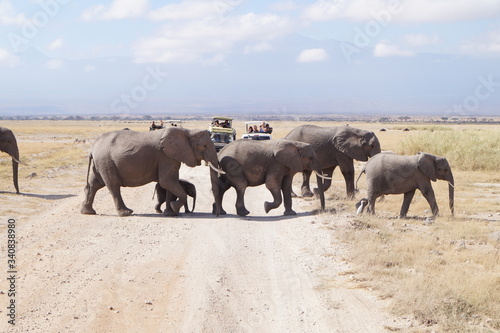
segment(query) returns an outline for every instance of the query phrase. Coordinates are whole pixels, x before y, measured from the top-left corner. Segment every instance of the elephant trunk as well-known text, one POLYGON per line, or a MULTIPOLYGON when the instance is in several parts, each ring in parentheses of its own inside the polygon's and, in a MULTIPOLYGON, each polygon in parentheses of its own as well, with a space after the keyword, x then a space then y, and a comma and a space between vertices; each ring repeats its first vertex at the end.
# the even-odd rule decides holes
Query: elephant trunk
POLYGON ((448 180, 449 198, 449 206, 451 211, 452 217, 454 214, 454 180, 453 175, 450 170, 450 174, 447 180, 448 180))
POLYGON ((220 215, 222 208, 222 202, 218 201, 220 190, 219 181, 219 175, 223 172, 218 161, 217 154, 214 147, 213 153, 207 154, 204 158, 207 163, 210 167, 210 173, 212 193, 214 197, 214 203, 215 201, 214 209, 214 213, 218 216, 220 215))
POLYGON ((316 176, 318 187, 318 191, 320 202, 322 212, 323 211, 325 210, 325 200, 324 193, 323 180, 321 176, 320 176, 322 171, 320 169, 318 173, 318 171, 316 172, 316 176))
POLYGON ((11 147, 8 147, 10 148, 6 150, 6 153, 10 155, 12 159, 13 180, 14 186, 16 190, 16 193, 18 194, 20 193, 19 189, 18 180, 18 169, 19 163, 23 163, 19 161, 19 152, 18 148, 17 143, 14 139, 14 141, 11 147))

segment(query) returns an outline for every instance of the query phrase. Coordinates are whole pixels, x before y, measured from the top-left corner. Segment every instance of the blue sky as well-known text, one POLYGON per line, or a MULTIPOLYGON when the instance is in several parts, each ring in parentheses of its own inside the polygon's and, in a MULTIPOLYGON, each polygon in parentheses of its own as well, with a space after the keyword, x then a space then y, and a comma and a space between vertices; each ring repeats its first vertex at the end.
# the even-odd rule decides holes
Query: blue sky
MULTIPOLYGON (((289 0, 279 1, 205 0, 160 1, 154 0, 97 0, 87 1, 65 0, 0 0, 0 71, 5 72, 0 83, 3 113, 40 104, 71 112, 67 102, 58 102, 58 88, 81 77, 89 82, 84 86, 75 86, 75 91, 64 93, 81 102, 99 106, 87 112, 104 112, 118 96, 129 93, 151 69, 160 67, 175 79, 175 73, 190 73, 199 69, 205 83, 223 77, 229 82, 236 80, 229 72, 254 82, 242 87, 247 93, 236 92, 230 97, 218 92, 195 90, 197 104, 211 106, 231 104, 237 110, 233 95, 256 102, 260 108, 287 108, 286 90, 278 91, 279 99, 274 106, 264 104, 271 97, 258 89, 260 81, 267 81, 265 74, 257 78, 241 68, 242 64, 262 65, 264 73, 285 79, 272 81, 279 85, 290 85, 293 80, 303 81, 305 77, 317 75, 320 83, 325 71, 342 73, 352 79, 330 83, 352 86, 340 95, 347 99, 333 111, 348 111, 349 107, 362 101, 370 104, 369 110, 389 112, 392 103, 383 100, 384 106, 376 106, 384 96, 398 100, 397 108, 408 106, 416 100, 410 98, 414 91, 406 90, 407 99, 385 94, 358 97, 360 84, 376 78, 381 73, 370 69, 382 63, 388 75, 397 75, 402 68, 426 66, 432 62, 454 63, 447 73, 464 72, 458 78, 463 84, 450 81, 456 91, 447 91, 447 100, 434 100, 430 91, 421 90, 426 105, 445 112, 454 104, 469 103, 468 111, 499 112, 500 78, 498 70, 500 63, 500 0, 289 0), (96 63, 95 59, 106 59, 108 65, 123 57, 127 59, 116 71, 127 71, 128 64, 133 75, 114 81, 104 75, 114 75, 102 69, 103 63, 96 63), (120 86, 117 91, 100 92, 101 103, 85 100, 85 87, 92 86, 92 80, 98 85, 104 81, 109 85, 120 86), (34 96, 28 96, 31 101, 28 105, 14 89, 27 86, 34 96), (486 88, 489 94, 476 95, 482 78, 490 83, 486 88), (54 88, 33 80, 54 80, 54 88), (85 73, 92 73, 93 79, 84 77, 85 73), (297 71, 297 76, 288 76, 291 71, 297 71), (256 88, 253 100, 251 86, 256 88), (6 76, 17 83, 14 87, 6 76), (276 69, 283 65, 283 74, 276 69), (205 94, 205 100, 200 99, 199 94, 205 94), (432 59, 424 61, 430 54, 432 59)), ((182 80, 187 75, 177 74, 179 85, 186 84, 185 89, 176 90, 185 98, 163 100, 148 90, 148 97, 156 103, 154 107, 146 102, 130 111, 145 112, 158 110, 158 104, 172 105, 187 104, 190 97, 189 84, 182 80)), ((320 93, 318 88, 313 95, 301 94, 303 104, 314 105, 336 94, 320 93)), ((308 86, 290 86, 290 91, 306 91, 308 86)), ((220 82, 219 89, 236 90, 233 82, 229 87, 220 82)), ((421 70, 432 72, 433 66, 421 70)), ((430 73, 428 81, 436 81, 430 73)), ((420 75, 415 80, 426 80, 420 75)))

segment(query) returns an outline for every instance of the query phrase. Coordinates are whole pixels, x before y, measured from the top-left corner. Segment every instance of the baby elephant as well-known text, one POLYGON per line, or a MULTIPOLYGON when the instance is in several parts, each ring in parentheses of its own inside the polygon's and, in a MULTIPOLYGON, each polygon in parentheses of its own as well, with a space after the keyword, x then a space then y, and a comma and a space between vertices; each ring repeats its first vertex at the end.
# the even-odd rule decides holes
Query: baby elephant
MULTIPOLYGON (((169 202, 177 200, 177 197, 169 191, 164 189, 157 183, 155 188, 155 192, 157 197, 157 204, 155 205, 155 209, 157 213, 162 213, 161 206, 169 197, 169 202)), ((193 198, 193 205, 191 210, 189 210, 187 200, 184 206, 185 210, 185 213, 189 213, 194 211, 196 200, 196 188, 194 184, 188 181, 183 179, 179 179, 179 183, 186 193, 189 196, 193 198)))
POLYGON ((438 208, 431 182, 439 179, 448 181, 449 187, 449 204, 452 214, 454 213, 454 181, 452 172, 449 164, 446 158, 433 155, 426 153, 419 153, 413 156, 405 156, 388 153, 382 153, 376 155, 369 160, 361 172, 366 173, 367 191, 367 198, 363 199, 356 205, 358 213, 361 213, 366 205, 369 213, 375 214, 375 200, 379 197, 386 194, 404 194, 404 198, 400 213, 401 218, 405 218, 416 189, 419 189, 429 204, 434 216, 438 215, 438 208))

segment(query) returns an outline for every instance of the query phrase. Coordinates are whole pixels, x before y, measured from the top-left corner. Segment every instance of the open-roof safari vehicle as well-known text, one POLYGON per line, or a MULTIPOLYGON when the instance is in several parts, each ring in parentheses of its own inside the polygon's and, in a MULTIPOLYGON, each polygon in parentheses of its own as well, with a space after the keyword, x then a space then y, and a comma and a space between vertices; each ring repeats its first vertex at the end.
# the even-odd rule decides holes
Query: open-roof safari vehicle
POLYGON ((273 139, 271 135, 273 128, 269 126, 269 123, 264 121, 250 121, 245 123, 245 127, 246 129, 245 134, 242 135, 242 139, 263 140, 268 140, 273 139))
POLYGON ((212 140, 217 152, 221 149, 227 144, 235 140, 236 138, 236 131, 233 127, 232 123, 233 119, 229 117, 218 116, 213 118, 208 130, 209 130, 212 140))
POLYGON ((158 124, 157 124, 153 121, 152 125, 151 125, 149 130, 152 131, 156 130, 157 129, 162 129, 168 126, 181 127, 183 127, 183 122, 185 121, 179 120, 166 120, 164 123, 163 120, 158 124))

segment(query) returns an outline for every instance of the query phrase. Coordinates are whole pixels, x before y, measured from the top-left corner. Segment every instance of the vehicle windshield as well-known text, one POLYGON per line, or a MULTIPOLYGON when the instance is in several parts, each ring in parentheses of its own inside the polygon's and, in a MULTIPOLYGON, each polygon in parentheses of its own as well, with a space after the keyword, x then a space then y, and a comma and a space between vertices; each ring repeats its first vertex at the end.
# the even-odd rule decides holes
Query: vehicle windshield
POLYGON ((213 127, 230 128, 232 127, 232 121, 227 119, 214 119, 211 124, 213 127))
POLYGON ((229 133, 212 133, 211 136, 212 141, 218 143, 229 143, 233 141, 233 135, 229 133))

